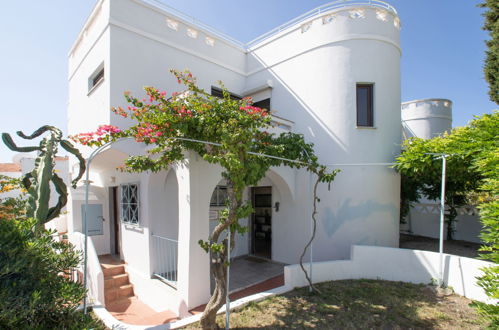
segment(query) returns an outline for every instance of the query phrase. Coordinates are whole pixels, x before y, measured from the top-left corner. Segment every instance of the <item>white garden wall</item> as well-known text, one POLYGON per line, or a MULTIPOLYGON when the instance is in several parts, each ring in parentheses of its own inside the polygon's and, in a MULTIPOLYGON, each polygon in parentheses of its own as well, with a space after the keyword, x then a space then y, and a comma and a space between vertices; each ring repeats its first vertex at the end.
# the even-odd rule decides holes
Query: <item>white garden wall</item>
MULTIPOLYGON (((87 303, 95 305, 105 305, 104 286, 104 277, 93 242, 92 236, 87 238, 87 272, 86 276, 87 280, 88 299, 87 303)), ((74 232, 69 234, 68 240, 75 246, 75 248, 83 253, 85 245, 85 235, 79 232, 74 232)), ((79 270, 84 273, 83 267, 79 270)))
MULTIPOLYGON (((415 204, 411 209, 409 215, 404 223, 400 225, 401 232, 407 233, 413 235, 435 238, 439 238, 440 214, 439 205, 434 202, 423 201, 422 203, 415 204)), ((473 207, 466 206, 458 209, 458 215, 453 225, 454 230, 453 239, 477 243, 482 243, 480 236, 482 227, 478 211, 473 207)), ((444 231, 444 237, 447 237, 447 227, 445 224, 444 231)))
MULTIPOLYGON (((434 252, 405 249, 353 245, 350 260, 344 260, 320 262, 313 263, 313 282, 318 283, 327 281, 351 279, 375 279, 428 284, 433 282, 438 278, 439 266, 439 254, 434 252)), ((476 285, 476 277, 482 274, 480 268, 492 265, 492 263, 475 259, 444 254, 444 284, 452 288, 458 294, 474 300, 492 303, 480 287, 476 285)), ((306 286, 308 283, 299 265, 290 265, 285 267, 285 285, 292 288, 306 286)), ((309 270, 308 263, 305 268, 309 270)))

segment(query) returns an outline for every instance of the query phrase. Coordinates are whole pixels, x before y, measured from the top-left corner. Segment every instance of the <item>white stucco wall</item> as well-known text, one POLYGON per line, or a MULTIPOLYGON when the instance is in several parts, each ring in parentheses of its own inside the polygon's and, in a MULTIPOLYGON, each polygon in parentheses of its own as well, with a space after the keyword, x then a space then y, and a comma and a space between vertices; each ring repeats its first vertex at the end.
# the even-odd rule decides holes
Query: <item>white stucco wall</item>
MULTIPOLYGON (((253 46, 248 56, 248 87, 264 81, 273 80, 272 107, 281 116, 294 122, 293 130, 304 134, 307 141, 313 142, 321 164, 348 164, 391 163, 400 151, 400 63, 399 30, 394 24, 395 17, 387 13, 386 22, 377 18, 377 9, 361 8, 365 18, 351 18, 351 9, 331 12, 335 17, 331 23, 322 24, 322 14, 309 20, 313 24, 303 33, 300 25, 289 28, 268 41, 253 46), (356 128, 356 83, 374 83, 374 128, 356 128)), ((315 253, 319 260, 348 257, 350 243, 360 243, 398 246, 399 176, 386 166, 332 166, 341 170, 329 193, 324 185, 320 187, 319 228, 315 253)), ((303 207, 304 201, 310 201, 308 174, 301 173, 296 176, 296 200, 302 205, 291 211, 288 221, 273 232, 280 232, 281 241, 275 241, 276 260, 294 264, 310 230, 310 210, 303 207), (289 240, 297 243, 289 247, 289 240)))
MULTIPOLYGON (((110 230, 109 225, 110 224, 108 195, 105 188, 96 186, 89 186, 89 204, 93 204, 102 205, 102 210, 104 219, 102 235, 97 235, 91 236, 97 255, 110 254, 109 234, 110 230)), ((68 211, 67 215, 68 223, 68 232, 78 232, 83 233, 83 223, 82 206, 85 202, 84 186, 81 186, 76 189, 71 189, 71 198, 67 206, 68 211)))

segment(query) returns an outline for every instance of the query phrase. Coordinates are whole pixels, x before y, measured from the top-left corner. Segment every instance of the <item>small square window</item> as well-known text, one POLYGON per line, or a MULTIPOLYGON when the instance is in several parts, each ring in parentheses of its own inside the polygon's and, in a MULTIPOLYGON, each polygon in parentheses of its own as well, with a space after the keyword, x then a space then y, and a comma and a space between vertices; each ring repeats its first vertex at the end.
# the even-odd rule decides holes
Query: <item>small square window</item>
POLYGON ((96 71, 89 77, 88 82, 88 88, 89 92, 90 92, 100 84, 104 79, 104 66, 102 63, 96 71))
POLYGON ((138 184, 126 184, 121 186, 121 197, 120 202, 121 210, 121 214, 120 214, 122 222, 135 225, 139 224, 139 188, 138 184))
POLYGON ((357 127, 374 127, 373 118, 373 84, 356 84, 356 94, 357 116, 357 127))

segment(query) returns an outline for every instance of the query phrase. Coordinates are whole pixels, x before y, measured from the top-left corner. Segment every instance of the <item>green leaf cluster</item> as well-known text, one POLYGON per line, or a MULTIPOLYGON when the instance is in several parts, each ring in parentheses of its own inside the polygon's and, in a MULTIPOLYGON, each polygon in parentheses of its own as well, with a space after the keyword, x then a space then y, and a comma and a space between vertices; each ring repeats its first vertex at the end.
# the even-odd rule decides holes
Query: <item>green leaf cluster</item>
POLYGON ((79 264, 80 256, 69 244, 55 241, 52 236, 53 232, 47 231, 34 231, 37 222, 31 218, 21 220, 0 218, 0 328, 5 329, 79 329, 98 328, 99 326, 89 315, 85 315, 76 309, 83 298, 85 292, 81 284, 71 281, 68 272, 79 264))
POLYGON ((499 104, 499 2, 496 0, 486 0, 478 6, 488 9, 483 14, 485 21, 482 29, 489 31, 490 39, 486 41, 487 48, 484 69, 485 78, 489 85, 489 96, 492 101, 499 104))

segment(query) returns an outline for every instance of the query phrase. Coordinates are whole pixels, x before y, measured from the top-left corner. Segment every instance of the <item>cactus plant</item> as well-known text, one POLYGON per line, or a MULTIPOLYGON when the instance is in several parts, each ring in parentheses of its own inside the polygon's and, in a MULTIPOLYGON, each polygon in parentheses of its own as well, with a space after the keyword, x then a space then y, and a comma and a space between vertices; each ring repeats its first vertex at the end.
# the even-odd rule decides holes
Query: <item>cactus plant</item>
POLYGON ((38 151, 34 169, 22 177, 22 183, 28 192, 28 205, 26 215, 37 219, 37 227, 40 228, 47 222, 59 216, 61 209, 67 204, 67 188, 63 180, 54 171, 55 163, 54 159, 57 153, 59 145, 68 152, 76 156, 79 162, 79 171, 78 176, 71 182, 74 189, 78 181, 85 172, 85 161, 80 153, 69 141, 62 139, 62 133, 60 129, 52 126, 44 125, 28 136, 18 130, 17 135, 24 139, 30 140, 38 137, 47 132, 50 133, 42 139, 38 146, 18 147, 8 133, 2 133, 2 139, 8 148, 17 152, 27 152, 38 151), (56 205, 51 207, 49 206, 50 194, 50 181, 54 185, 55 191, 59 196, 56 205))

